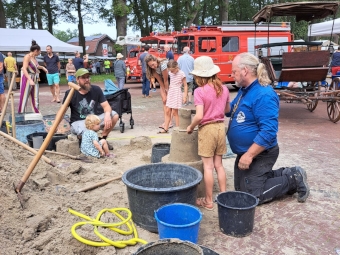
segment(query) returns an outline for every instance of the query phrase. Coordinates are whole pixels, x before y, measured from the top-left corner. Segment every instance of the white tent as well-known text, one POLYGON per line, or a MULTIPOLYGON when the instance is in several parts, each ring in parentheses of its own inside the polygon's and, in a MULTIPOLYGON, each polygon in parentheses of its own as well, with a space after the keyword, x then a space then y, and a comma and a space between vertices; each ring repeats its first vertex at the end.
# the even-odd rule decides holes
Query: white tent
POLYGON ((46 46, 51 45, 54 52, 73 52, 77 51, 82 52, 82 47, 69 44, 59 40, 46 30, 22 29, 14 29, 0 28, 0 33, 1 37, 0 42, 0 51, 3 52, 9 51, 16 52, 26 52, 30 50, 32 39, 35 40, 40 47, 42 52, 46 52, 46 46))
POLYGON ((333 24, 333 20, 323 22, 309 25, 308 28, 308 36, 317 36, 330 35, 332 31, 332 26, 333 28, 333 34, 335 34, 339 35, 340 33, 340 18, 334 20, 334 27, 333 24))

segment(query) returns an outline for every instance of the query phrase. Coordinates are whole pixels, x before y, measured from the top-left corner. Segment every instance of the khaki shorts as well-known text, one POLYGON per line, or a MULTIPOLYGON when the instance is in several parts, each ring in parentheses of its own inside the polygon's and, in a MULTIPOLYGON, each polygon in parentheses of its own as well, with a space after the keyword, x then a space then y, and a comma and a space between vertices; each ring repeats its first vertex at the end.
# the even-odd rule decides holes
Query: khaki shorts
MULTIPOLYGON (((187 82, 188 90, 188 92, 192 92, 193 90, 193 82, 187 82)), ((181 90, 183 94, 184 91, 184 86, 182 83, 181 90)))
POLYGON ((221 155, 221 156, 226 153, 226 139, 225 126, 224 122, 217 122, 219 123, 215 123, 207 124, 201 127, 199 127, 198 134, 198 155, 202 157, 212 157, 215 155, 221 155))

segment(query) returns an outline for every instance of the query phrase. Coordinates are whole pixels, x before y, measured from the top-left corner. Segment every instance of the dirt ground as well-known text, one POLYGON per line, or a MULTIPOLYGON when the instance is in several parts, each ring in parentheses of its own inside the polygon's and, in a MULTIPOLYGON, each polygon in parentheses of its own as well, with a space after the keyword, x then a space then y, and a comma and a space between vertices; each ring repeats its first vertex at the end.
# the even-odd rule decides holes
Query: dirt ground
MULTIPOLYGON (((46 154, 57 166, 54 167, 40 160, 22 191, 25 199, 25 209, 22 209, 13 188, 13 183, 17 184, 34 157, 28 151, 0 136, 0 225, 1 255, 22 254, 71 254, 102 255, 107 254, 128 255, 136 251, 141 244, 120 249, 113 247, 93 247, 80 243, 71 234, 72 225, 83 220, 67 212, 69 208, 93 218, 104 208, 129 207, 126 187, 120 179, 88 192, 77 192, 80 188, 115 177, 134 167, 150 163, 152 145, 158 142, 171 142, 171 134, 157 135, 157 127, 162 121, 160 94, 155 92, 150 99, 141 98, 141 84, 128 85, 133 99, 132 104, 135 125, 132 130, 129 125, 129 116, 124 114, 125 133, 119 133, 119 127, 115 128, 108 140, 114 147, 115 159, 94 159, 92 163, 86 163, 61 156, 46 154)), ((336 172, 339 168, 340 136, 339 125, 328 122, 324 104, 314 113, 309 113, 302 104, 283 104, 280 114, 280 126, 279 139, 282 151, 276 166, 302 165, 307 171, 311 187, 311 195, 306 204, 298 204, 295 197, 286 197, 277 201, 256 208, 254 232, 250 236, 243 238, 235 238, 224 235, 219 229, 218 224, 217 205, 214 211, 205 211, 200 230, 199 243, 222 254, 336 254, 336 249, 340 248, 339 236, 340 230, 340 188, 336 172)), ((42 87, 40 95, 42 115, 53 114, 58 110, 59 105, 49 103, 50 97, 48 86, 42 87)), ((223 160, 227 175, 227 190, 233 190, 233 158, 223 160)), ((158 235, 137 227, 139 237, 149 242, 158 240, 158 235)), ((98 240, 90 226, 84 226, 78 232, 85 237, 98 240)), ((133 236, 119 236, 108 231, 102 232, 114 240, 125 240, 133 236)), ((118 221, 109 214, 105 214, 103 218, 109 222, 118 221)), ((62 93, 68 88, 63 85, 62 93)), ((16 92, 15 103, 17 104, 18 96, 16 92)))

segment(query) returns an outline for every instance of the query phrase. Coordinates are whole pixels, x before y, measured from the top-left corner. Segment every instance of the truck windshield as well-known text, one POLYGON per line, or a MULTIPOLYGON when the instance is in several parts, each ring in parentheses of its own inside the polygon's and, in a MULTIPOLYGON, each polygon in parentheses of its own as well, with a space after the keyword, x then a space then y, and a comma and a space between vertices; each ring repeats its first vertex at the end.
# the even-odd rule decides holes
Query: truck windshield
POLYGON ((184 47, 188 46, 190 49, 191 53, 193 53, 195 52, 194 43, 194 36, 179 36, 178 38, 177 36, 177 41, 174 46, 175 52, 179 54, 182 54, 183 50, 184 47))

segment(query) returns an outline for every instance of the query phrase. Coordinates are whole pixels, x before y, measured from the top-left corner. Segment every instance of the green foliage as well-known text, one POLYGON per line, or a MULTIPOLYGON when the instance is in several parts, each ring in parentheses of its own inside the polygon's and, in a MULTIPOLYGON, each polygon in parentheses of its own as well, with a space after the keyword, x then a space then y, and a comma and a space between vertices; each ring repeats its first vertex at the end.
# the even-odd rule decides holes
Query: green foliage
POLYGON ((122 45, 116 44, 114 44, 113 47, 115 49, 116 53, 122 53, 124 49, 122 45))
POLYGON ((53 33, 53 35, 60 40, 66 42, 72 38, 77 37, 78 37, 78 32, 75 28, 72 32, 70 29, 65 30, 67 31, 58 30, 54 30, 53 33))

